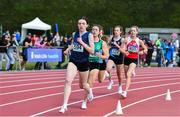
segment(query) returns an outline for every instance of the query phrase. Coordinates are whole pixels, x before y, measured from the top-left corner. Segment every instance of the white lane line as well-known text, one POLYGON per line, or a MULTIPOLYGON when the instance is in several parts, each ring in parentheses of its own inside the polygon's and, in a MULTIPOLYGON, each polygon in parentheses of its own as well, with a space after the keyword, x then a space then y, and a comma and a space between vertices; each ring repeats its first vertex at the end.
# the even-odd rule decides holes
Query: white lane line
MULTIPOLYGON (((23 90, 15 91, 3 93, 0 93, 0 96, 12 94, 21 93, 29 92, 34 91, 44 90, 48 89, 57 88, 64 87, 64 85, 56 85, 58 86, 54 86, 46 87, 38 88, 23 90)), ((167 81, 176 80, 180 79, 180 78, 174 78, 172 79, 168 79, 154 80, 141 81, 141 83, 155 82, 158 81, 167 81)), ((78 83, 73 83, 72 86, 80 84, 78 83)), ((131 84, 135 84, 133 83, 137 84, 139 81, 138 82, 134 82, 131 84)), ((114 80, 115 82, 119 80, 116 80, 118 79, 114 80)), ((106 81, 103 82, 110 82, 106 80, 106 81)), ((143 78, 146 79, 148 78, 143 78)))
MULTIPOLYGON (((19 103, 27 101, 29 101, 37 99, 44 98, 57 95, 63 94, 63 92, 59 93, 55 93, 47 95, 40 96, 31 98, 29 98, 17 101, 7 103, 3 104, 0 105, 0 107, 2 107, 10 105, 19 103)), ((153 87, 159 86, 163 86, 175 84, 180 84, 180 82, 176 83, 178 82, 174 83, 171 83, 159 85, 151 86, 147 86, 152 88, 153 87)), ((93 88, 94 89, 98 89, 103 88, 108 86, 102 86, 93 88)), ((73 92, 78 92, 83 90, 81 89, 72 91, 73 92)), ((142 82, 138 82, 136 84, 140 83, 142 82)), ((119 84, 115 85, 113 86, 119 86, 117 85, 119 84)), ((146 87, 142 87, 145 89, 146 89, 146 87)), ((142 88, 138 88, 136 89, 140 89, 142 88)), ((133 90, 132 88, 131 90, 133 90)))
MULTIPOLYGON (((58 85, 56 86, 46 87, 40 88, 30 89, 24 90, 14 91, 5 93, 1 93, 0 96, 12 94, 21 93, 29 92, 36 91, 49 89, 58 88, 64 87, 64 85, 58 85)), ((77 85, 80 83, 76 83, 71 85, 75 86, 73 85, 77 85)))
MULTIPOLYGON (((17 82, 30 81, 35 81, 42 80, 55 79, 59 79, 60 81, 61 77, 56 75, 57 76, 51 76, 51 77, 50 79, 48 75, 48 78, 43 78, 31 79, 17 80, 10 81, 6 81, 0 82, 0 84, 11 83, 16 82, 17 84, 17 82)), ((63 76, 63 78, 64 78, 64 77, 63 76)))
POLYGON ((5 72, 7 73, 0 72, 1 73, 0 76, 12 76, 19 75, 17 76, 21 75, 19 76, 27 74, 30 75, 42 74, 47 73, 64 73, 67 71, 65 70, 63 71, 56 71, 52 72, 48 71, 36 72, 23 72, 15 73, 15 74, 11 72, 5 72))
MULTIPOLYGON (((28 81, 40 80, 49 79, 58 79, 56 78, 49 78, 50 77, 59 77, 59 79, 62 79, 63 76, 63 78, 67 76, 64 74, 57 74, 59 75, 55 74, 45 74, 43 75, 28 76, 22 76, 17 78, 20 78, 20 80, 15 80, 5 81, 1 81, 0 79, 0 84, 9 83, 17 82, 28 81), (47 78, 43 78, 47 76, 48 78, 47 78), (21 80, 22 79, 24 80, 21 80)), ((146 76, 158 76, 159 74, 160 73, 156 74, 146 74, 146 76)), ((176 73, 172 73, 170 74, 163 74, 166 75, 172 75, 170 76, 174 75, 177 76, 175 75, 180 76, 180 73, 179 75, 176 73)), ((136 75, 136 77, 140 77, 145 75, 136 75)), ((116 76, 115 72, 112 76, 116 76)), ((6 77, 6 79, 10 79, 8 78, 6 77)), ((75 76, 78 77, 78 75, 75 76)))
POLYGON ((18 80, 14 80, 16 79, 20 80, 23 79, 23 80, 26 79, 26 80, 33 79, 38 79, 36 78, 42 79, 44 77, 53 77, 58 75, 59 77, 67 75, 63 73, 64 74, 46 74, 38 75, 40 74, 34 75, 27 75, 29 74, 22 76, 13 76, 14 78, 5 77, 2 79, 0 79, 0 83, 5 82, 17 81, 18 80), (12 78, 13 80, 11 80, 12 78), (4 80, 5 80, 6 81, 4 81, 4 80), (7 80, 8 80, 9 81, 7 81, 7 80))
MULTIPOLYGON (((144 90, 145 89, 154 88, 166 86, 171 85, 176 85, 180 84, 180 82, 175 82, 177 83, 171 83, 160 85, 149 86, 140 88, 137 88, 129 90, 130 91, 144 90)), ((59 109, 61 106, 57 106, 59 107, 55 107, 41 112, 31 115, 30 117, 33 117, 41 115, 46 113, 49 112, 59 109)), ((113 95, 118 93, 116 92, 112 93, 107 94, 94 97, 94 99, 98 99, 99 98, 108 96, 113 95)), ((84 100, 80 100, 80 101, 73 102, 68 104, 68 106, 71 105, 79 103, 83 101, 84 100)), ((164 94, 166 94, 165 92, 164 94)))
POLYGON ((14 85, 6 86, 0 87, 0 89, 8 88, 17 87, 24 86, 35 85, 44 84, 53 83, 57 83, 64 82, 64 80, 61 81, 57 80, 55 81, 45 82, 31 83, 26 84, 14 85))
MULTIPOLYGON (((35 85, 39 84, 37 85, 42 84, 52 83, 59 82, 64 82, 65 78, 64 76, 64 80, 56 80, 58 81, 54 80, 56 81, 44 82, 32 83, 20 84, 16 85, 12 85, 4 86, 0 87, 0 89, 7 88, 17 87, 24 86, 35 85)), ((141 79, 154 78, 152 77, 147 77, 143 78, 132 78, 132 80, 141 79)), ((167 76, 160 76, 163 78, 169 78, 168 74, 167 76)), ((170 76, 172 77, 176 77, 180 75, 173 75, 175 76, 170 76)), ((75 76, 75 81, 78 80, 77 76, 76 78, 75 76)))
POLYGON ((27 73, 31 72, 29 73, 34 72, 46 72, 49 71, 50 72, 63 71, 67 69, 51 69, 49 70, 32 70, 18 71, 6 71, 1 73, 5 73, 3 74, 8 73, 10 72, 11 73, 27 73))
MULTIPOLYGON (((127 108, 140 103, 151 100, 152 99, 154 99, 165 95, 168 93, 163 93, 158 95, 157 95, 149 97, 150 98, 146 98, 135 102, 127 105, 121 108, 123 109, 127 108)), ((115 113, 115 111, 113 111, 109 113, 103 116, 103 117, 107 117, 115 113)), ((171 93, 175 93, 180 92, 180 90, 176 90, 174 91, 169 92, 171 93)))
POLYGON ((27 79, 31 79, 35 78, 33 79, 37 78, 41 78, 39 77, 44 78, 40 76, 66 76, 66 73, 64 72, 62 73, 51 73, 37 74, 32 74, 34 75, 30 74, 22 75, 21 76, 15 75, 11 77, 7 76, 2 76, 0 75, 1 78, 0 79, 1 82, 6 81, 14 81, 12 80, 16 81, 15 80, 27 79))
MULTIPOLYGON (((7 78, 7 77, 9 78, 8 79, 8 80, 11 79, 21 79, 22 78, 23 80, 25 76, 27 80, 28 76, 31 76, 28 78, 32 78, 30 77, 36 75, 42 76, 40 75, 51 74, 58 74, 63 75, 61 74, 65 75, 66 73, 65 69, 64 71, 57 72, 53 73, 49 72, 48 74, 48 71, 45 71, 43 74, 43 72, 38 74, 34 72, 33 72, 30 74, 25 74, 27 73, 21 74, 9 74, 4 75, 0 74, 0 78, 1 76, 0 80, 4 80, 4 78, 2 78, 3 76, 7 78), (12 77, 14 78, 12 78, 8 77, 8 76, 9 75, 12 77)), ((163 73, 168 75, 169 73, 169 75, 172 74, 176 74, 171 72, 167 71, 169 72, 164 72, 166 73, 162 72, 163 73)), ((153 76, 153 72, 147 72, 148 73, 144 72, 142 73, 145 74, 149 74, 150 75, 152 73, 153 76)), ((116 73, 114 69, 112 73, 116 74, 114 73, 116 73)), ((139 72, 136 73, 139 74, 143 71, 139 72)), ((142 75, 138 75, 136 76, 140 76, 142 75)), ((177 72, 176 75, 178 75, 177 72)), ((156 75, 158 75, 157 73, 156 75)))

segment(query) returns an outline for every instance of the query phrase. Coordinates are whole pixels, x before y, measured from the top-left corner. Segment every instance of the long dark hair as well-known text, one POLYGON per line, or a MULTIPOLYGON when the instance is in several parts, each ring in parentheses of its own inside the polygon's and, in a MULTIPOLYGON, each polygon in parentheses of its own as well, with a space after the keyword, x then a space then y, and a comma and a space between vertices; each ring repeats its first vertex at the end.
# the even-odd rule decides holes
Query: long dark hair
POLYGON ((83 16, 82 17, 78 19, 78 21, 82 19, 85 20, 88 25, 89 25, 89 22, 87 17, 83 16))
POLYGON ((119 25, 115 25, 117 26, 114 26, 113 30, 113 34, 114 36, 114 32, 115 28, 119 28, 121 32, 121 35, 125 34, 124 33, 123 27, 119 25))

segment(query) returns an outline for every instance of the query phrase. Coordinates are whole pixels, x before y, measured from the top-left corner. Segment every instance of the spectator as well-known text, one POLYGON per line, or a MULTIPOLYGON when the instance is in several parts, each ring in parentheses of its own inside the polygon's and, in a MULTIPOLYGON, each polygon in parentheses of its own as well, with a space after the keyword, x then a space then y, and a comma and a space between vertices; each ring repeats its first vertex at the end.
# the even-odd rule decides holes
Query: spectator
POLYGON ((60 36, 58 32, 57 32, 53 39, 51 40, 51 44, 54 46, 60 46, 61 42, 60 36))
POLYGON ((174 51, 178 52, 179 47, 180 43, 178 39, 177 38, 174 42, 174 43, 176 50, 174 51))
POLYGON ((169 67, 171 63, 172 67, 173 65, 173 55, 175 48, 175 44, 174 46, 172 42, 169 42, 168 47, 169 47, 166 55, 166 61, 167 59, 166 66, 169 67))
MULTIPOLYGON (((51 46, 49 40, 48 42, 48 37, 46 36, 44 36, 42 41, 41 44, 44 45, 44 48, 49 48, 51 46)), ((51 69, 50 65, 46 62, 41 63, 45 65, 43 65, 44 67, 44 69, 51 69)))
POLYGON ((37 38, 36 34, 33 34, 33 37, 31 38, 32 42, 32 46, 36 46, 35 45, 36 40, 38 40, 38 36, 37 38))
MULTIPOLYGON (((139 55, 139 58, 140 62, 139 60, 140 64, 140 67, 143 67, 145 64, 147 54, 146 53, 142 53, 144 54, 139 55)), ((140 39, 144 42, 144 44, 147 48, 147 44, 146 44, 144 39, 140 39)), ((141 47, 140 45, 139 51, 142 51, 143 49, 142 45, 141 47)))
POLYGON ((150 67, 150 64, 152 60, 152 55, 154 51, 154 42, 147 38, 148 39, 144 39, 146 40, 147 47, 148 45, 148 50, 146 60, 147 66, 150 67))
POLYGON ((7 54, 8 38, 8 35, 4 35, 1 39, 0 37, 0 71, 2 71, 3 58, 5 57, 6 61, 6 66, 5 70, 8 70, 9 66, 9 58, 7 54))
POLYGON ((23 40, 23 45, 22 54, 23 60, 21 64, 22 70, 25 70, 25 66, 27 61, 27 49, 32 46, 31 34, 28 34, 24 41, 23 40))
POLYGON ((8 69, 8 70, 12 70, 13 66, 15 62, 14 53, 16 49, 16 46, 18 46, 18 43, 16 39, 16 35, 14 34, 13 34, 11 39, 10 36, 8 41, 10 42, 8 43, 9 45, 8 44, 7 54, 10 60, 10 65, 8 69))
POLYGON ((48 35, 48 41, 51 42, 54 37, 53 33, 50 33, 49 37, 48 35))
MULTIPOLYGON (((35 46, 35 47, 39 48, 43 48, 51 46, 50 45, 50 44, 48 40, 47 36, 44 36, 42 42, 40 38, 37 40, 36 39, 35 46)), ((34 69, 36 70, 40 70, 42 67, 43 64, 44 68, 45 69, 50 69, 50 67, 47 62, 37 62, 34 69)))
MULTIPOLYGON (((59 63, 56 65, 57 70, 58 69, 62 68, 60 67, 65 68, 67 66, 68 62, 67 63, 68 59, 68 56, 66 55, 63 56, 62 65, 61 62, 57 62, 59 63)), ((62 42, 61 43, 61 47, 63 47, 63 51, 65 51, 68 47, 70 44, 68 41, 68 38, 66 37, 64 37, 62 42)))
POLYGON ((15 34, 16 39, 18 43, 20 42, 21 38, 20 32, 18 30, 15 34))
POLYGON ((162 53, 161 42, 161 38, 158 38, 155 43, 155 45, 157 49, 156 62, 158 63, 158 67, 161 67, 162 63, 162 53))
POLYGON ((162 47, 161 46, 161 38, 158 38, 155 43, 155 46, 158 48, 162 47))

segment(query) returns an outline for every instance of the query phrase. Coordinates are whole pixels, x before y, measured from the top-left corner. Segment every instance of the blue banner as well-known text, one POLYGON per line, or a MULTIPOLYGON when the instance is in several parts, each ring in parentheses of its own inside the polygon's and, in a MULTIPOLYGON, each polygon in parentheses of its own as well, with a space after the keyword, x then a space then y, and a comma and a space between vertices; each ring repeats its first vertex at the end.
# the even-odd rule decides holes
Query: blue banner
POLYGON ((57 22, 55 25, 56 29, 56 33, 59 32, 59 28, 57 22))
POLYGON ((44 49, 40 48, 36 49, 29 48, 27 52, 28 63, 29 62, 62 62, 62 49, 48 49, 42 48, 44 49))

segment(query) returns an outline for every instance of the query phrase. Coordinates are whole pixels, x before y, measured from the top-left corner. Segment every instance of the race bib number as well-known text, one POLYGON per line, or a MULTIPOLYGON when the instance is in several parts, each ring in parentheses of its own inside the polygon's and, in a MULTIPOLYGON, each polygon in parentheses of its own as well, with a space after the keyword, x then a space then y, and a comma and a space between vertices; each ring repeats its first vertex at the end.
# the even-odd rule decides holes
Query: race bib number
POLYGON ((94 54, 90 54, 90 57, 98 57, 94 54))
POLYGON ((116 49, 112 49, 112 55, 115 55, 119 56, 120 55, 120 51, 116 49))
POLYGON ((128 51, 130 52, 134 52, 134 53, 138 52, 138 47, 135 45, 130 45, 132 46, 128 46, 128 51))
POLYGON ((83 52, 84 50, 83 46, 78 43, 73 43, 73 51, 79 52, 83 52))

